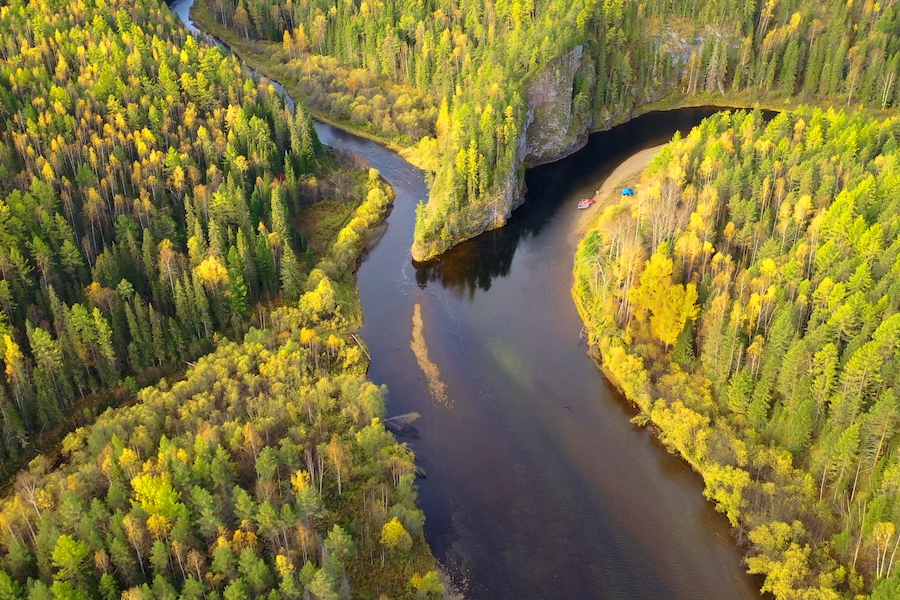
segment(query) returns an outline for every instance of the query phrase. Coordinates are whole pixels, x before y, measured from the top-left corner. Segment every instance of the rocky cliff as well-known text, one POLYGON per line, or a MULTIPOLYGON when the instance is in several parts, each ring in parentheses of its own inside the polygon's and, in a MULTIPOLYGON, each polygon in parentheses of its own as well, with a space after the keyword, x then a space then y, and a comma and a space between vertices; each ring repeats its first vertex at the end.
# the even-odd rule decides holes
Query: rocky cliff
POLYGON ((527 119, 517 142, 518 151, 516 164, 511 165, 504 179, 495 183, 490 196, 469 206, 456 222, 457 228, 453 235, 444 235, 427 243, 415 242, 411 248, 413 260, 423 261, 433 258, 454 246, 483 232, 503 226, 513 210, 524 202, 524 168, 558 160, 582 148, 586 144, 591 122, 590 117, 579 118, 574 109, 575 78, 583 66, 583 47, 579 46, 553 62, 526 85, 527 119))
POLYGON ((549 65, 526 88, 526 99, 529 109, 525 132, 525 155, 520 157, 526 168, 556 161, 582 148, 586 143, 590 126, 590 117, 582 119, 576 115, 573 107, 575 79, 582 67, 583 47, 579 46, 549 65))

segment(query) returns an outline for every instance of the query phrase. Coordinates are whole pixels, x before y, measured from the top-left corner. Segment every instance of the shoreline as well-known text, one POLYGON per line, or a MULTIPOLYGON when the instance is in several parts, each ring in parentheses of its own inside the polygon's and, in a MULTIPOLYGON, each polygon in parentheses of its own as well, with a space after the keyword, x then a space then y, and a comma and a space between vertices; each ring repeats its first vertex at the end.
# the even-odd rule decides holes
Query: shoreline
MULTIPOLYGON (((623 184, 638 179, 656 155, 666 144, 650 147, 630 155, 605 178, 593 196, 599 202, 590 208, 602 208, 595 211, 590 209, 584 210, 577 221, 573 232, 578 236, 579 240, 583 238, 606 208, 623 200, 614 194, 623 184)), ((395 145, 366 132, 333 120, 310 107, 311 115, 320 121, 357 136, 373 141, 394 152, 415 166, 419 166, 409 155, 413 149, 395 145)), ((305 96, 291 84, 286 85, 261 69, 259 60, 252 48, 242 53, 241 42, 237 40, 238 51, 234 44, 222 40, 240 60, 263 76, 281 85, 292 97, 301 99, 305 96)), ((605 368, 603 358, 599 353, 593 356, 596 366, 630 403, 640 410, 640 404, 617 381, 614 375, 605 368)), ((696 472, 703 474, 692 461, 682 454, 675 451, 664 443, 659 431, 653 430, 654 436, 671 454, 675 454, 689 465, 696 472)), ((632 120, 642 113, 631 114, 625 121, 632 120)), ((647 112, 654 110, 676 110, 679 106, 665 109, 651 109, 647 112)), ((192 18, 196 21, 195 11, 192 10, 192 18)), ((735 107, 723 107, 724 111, 735 107)))
MULTIPOLYGON (((768 429, 775 418, 763 413, 755 426, 741 409, 732 407, 730 389, 714 378, 718 372, 693 348, 694 328, 684 327, 686 354, 679 358, 675 343, 632 323, 616 314, 633 296, 632 282, 640 277, 642 286, 660 288, 658 279, 644 282, 640 264, 650 256, 675 257, 677 242, 654 254, 642 222, 629 213, 629 201, 613 199, 616 187, 628 176, 615 170, 597 192, 598 206, 618 206, 607 221, 600 219, 601 212, 580 221, 578 249, 573 265, 574 277, 572 296, 584 326, 589 356, 614 387, 640 412, 631 422, 646 428, 669 452, 687 462, 704 480, 704 496, 729 518, 737 546, 745 551, 746 571, 761 580, 761 591, 772 591, 784 563, 763 537, 767 527, 790 525, 791 544, 805 554, 795 569, 809 574, 790 583, 790 592, 842 599, 846 594, 875 590, 882 579, 881 572, 871 579, 871 565, 862 562, 872 546, 862 546, 866 505, 861 499, 852 507, 852 492, 837 505, 841 474, 823 502, 828 470, 815 470, 805 455, 768 429), (613 257, 623 230, 641 240, 639 248, 613 257), (777 490, 792 490, 792 504, 787 508, 759 501, 777 490), (830 543, 839 539, 855 540, 856 550, 830 543), (741 450, 732 455, 717 450, 728 446, 741 450), (839 517, 854 519, 862 512, 858 530, 852 520, 839 521, 839 517), (608 281, 608 269, 620 269, 608 281)), ((674 286, 699 281, 697 270, 682 274, 663 274, 674 286)), ((691 147, 689 141, 673 144, 674 154, 684 159, 691 147)), ((761 411, 769 411, 776 400, 759 395, 761 411)), ((726 250, 708 245, 709 253, 730 258, 726 250)), ((771 372, 780 371, 779 355, 772 353, 771 372)), ((661 176, 658 171, 651 176, 635 175, 647 184, 661 176)), ((821 115, 821 109, 811 109, 796 120, 821 115)), ((766 122, 755 120, 754 127, 765 127, 766 122)), ((647 273, 654 264, 647 259, 647 273)), ((790 596, 775 592, 778 598, 790 596)))
MULTIPOLYGON (((617 334, 603 333, 590 318, 589 305, 594 298, 592 294, 584 296, 579 293, 578 259, 584 241, 598 226, 599 219, 609 207, 621 205, 640 196, 638 183, 654 157, 670 144, 666 143, 639 151, 626 158, 607 176, 592 196, 597 203, 582 212, 572 231, 577 239, 577 248, 574 257, 574 280, 571 292, 579 316, 588 335, 588 349, 586 353, 603 376, 637 413, 631 422, 649 431, 652 439, 669 453, 679 459, 702 478, 707 490, 706 473, 702 466, 666 440, 667 430, 649 416, 647 405, 653 402, 648 396, 642 399, 619 378, 609 363, 610 340, 617 334), (635 188, 635 196, 626 198, 619 195, 620 190, 627 186, 635 188), (592 334, 598 336, 592 342, 592 334)), ((753 552, 753 545, 740 539, 741 524, 729 526, 734 545, 746 553, 753 552)), ((721 512, 719 503, 707 496, 704 490, 704 499, 711 504, 717 512, 721 512)), ((761 574, 747 574, 757 579, 757 587, 763 586, 761 574)))
POLYGON ((326 113, 306 103, 306 95, 297 82, 292 79, 284 64, 269 61, 249 44, 259 41, 241 40, 228 28, 215 21, 205 3, 196 1, 191 4, 189 11, 190 19, 198 31, 213 38, 229 50, 241 62, 259 75, 279 85, 292 100, 303 102, 314 119, 358 137, 374 142, 394 152, 416 167, 424 171, 428 171, 427 166, 417 152, 415 143, 404 144, 395 139, 390 139, 364 128, 354 126, 351 122, 337 120, 326 113))
POLYGON ((596 202, 593 206, 583 210, 577 222, 573 233, 581 239, 593 228, 605 209, 615 204, 617 200, 612 194, 626 183, 639 178, 649 165, 652 160, 667 144, 663 144, 639 151, 627 158, 610 173, 603 181, 599 189, 594 193, 593 198, 596 202))

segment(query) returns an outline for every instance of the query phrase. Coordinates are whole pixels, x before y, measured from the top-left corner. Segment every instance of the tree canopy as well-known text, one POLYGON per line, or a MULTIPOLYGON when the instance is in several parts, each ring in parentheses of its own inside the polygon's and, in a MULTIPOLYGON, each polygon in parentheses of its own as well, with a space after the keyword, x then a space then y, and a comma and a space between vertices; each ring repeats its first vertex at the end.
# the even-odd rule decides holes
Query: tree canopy
POLYGON ((339 171, 323 153, 304 104, 292 114, 272 87, 247 76, 233 57, 225 56, 217 47, 197 42, 165 7, 153 1, 112 3, 75 2, 55 7, 42 2, 17 1, 0 9, 0 188, 0 356, 6 373, 0 382, 0 460, 17 455, 28 433, 54 428, 73 407, 76 399, 118 384, 127 375, 146 382, 177 364, 209 352, 216 332, 243 335, 252 319, 284 296, 295 300, 316 257, 294 219, 319 199, 346 203, 347 216, 372 186, 366 177, 339 171))
MULTIPOLYGON (((416 243, 441 250, 471 234, 473 224, 501 225, 522 192, 520 175, 527 130, 537 120, 554 124, 571 143, 590 129, 603 129, 630 117, 632 110, 668 97, 706 96, 711 104, 722 99, 751 107, 755 101, 779 102, 796 99, 884 111, 900 103, 900 38, 897 9, 892 3, 831 1, 819 4, 792 0, 749 1, 697 0, 569 0, 565 1, 499 0, 494 2, 391 0, 360 1, 314 0, 208 0, 197 15, 203 22, 232 29, 235 43, 262 40, 266 54, 276 56, 263 64, 302 89, 313 107, 330 117, 404 144, 417 143, 421 161, 435 171, 430 201, 418 214, 416 243), (571 90, 546 114, 536 112, 535 103, 550 93, 539 82, 546 75, 559 89, 571 90), (570 82, 562 80, 568 61, 577 54, 570 82)), ((260 54, 259 46, 246 44, 241 51, 260 54)))
POLYGON ((576 300, 608 369, 671 446, 683 454, 705 478, 707 493, 751 543, 750 572, 766 575, 764 587, 778 598, 810 597, 835 598, 888 589, 898 577, 893 558, 899 543, 897 494, 900 361, 900 236, 897 196, 900 120, 803 107, 767 121, 759 111, 718 113, 658 154, 642 178, 636 199, 605 211, 597 228, 582 241, 576 261, 576 300), (673 201, 658 192, 670 185, 673 201), (661 202, 671 210, 654 210, 661 202))

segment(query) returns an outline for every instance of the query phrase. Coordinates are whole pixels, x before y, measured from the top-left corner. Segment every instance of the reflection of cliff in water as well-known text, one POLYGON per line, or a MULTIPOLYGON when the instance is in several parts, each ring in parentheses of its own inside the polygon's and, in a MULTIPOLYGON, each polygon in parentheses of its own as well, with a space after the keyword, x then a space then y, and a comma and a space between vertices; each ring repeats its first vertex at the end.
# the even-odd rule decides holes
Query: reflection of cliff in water
POLYGON ((440 283, 444 288, 456 290, 471 297, 477 289, 489 291, 493 278, 504 277, 508 274, 516 249, 521 241, 539 234, 558 208, 558 203, 533 201, 530 192, 525 203, 532 201, 535 205, 515 211, 504 227, 486 232, 471 240, 457 246, 433 260, 422 264, 416 264, 416 280, 420 288, 425 288, 430 283, 440 283))
MULTIPOLYGON (((525 178, 527 190, 525 204, 515 211, 505 226, 496 230, 486 232, 467 242, 460 244, 433 260, 416 266, 416 281, 422 289, 430 283, 439 283, 445 288, 456 290, 471 297, 477 289, 489 291, 493 278, 507 276, 519 242, 539 235, 544 227, 561 208, 575 210, 578 194, 586 181, 594 181, 608 174, 627 157, 643 149, 667 142, 679 130, 684 136, 699 120, 722 110, 714 107, 699 107, 672 112, 650 113, 611 130, 591 134, 587 146, 563 160, 529 169, 525 178)), ((582 194, 593 194, 594 190, 582 190, 582 194)))

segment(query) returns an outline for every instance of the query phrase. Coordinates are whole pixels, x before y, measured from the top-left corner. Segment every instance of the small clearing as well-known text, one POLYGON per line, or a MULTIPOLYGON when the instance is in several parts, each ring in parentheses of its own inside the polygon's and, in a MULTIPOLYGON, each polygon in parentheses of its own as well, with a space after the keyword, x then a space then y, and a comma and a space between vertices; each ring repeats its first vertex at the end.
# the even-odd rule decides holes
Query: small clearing
MULTIPOLYGON (((592 208, 584 210, 576 224, 575 234, 582 237, 587 232, 598 215, 602 214, 606 207, 618 201, 622 185, 640 174, 649 164, 654 157, 665 145, 661 145, 643 150, 631 156, 618 166, 604 181, 593 197, 597 202, 592 208)), ((639 189, 635 192, 640 193, 639 189)))

